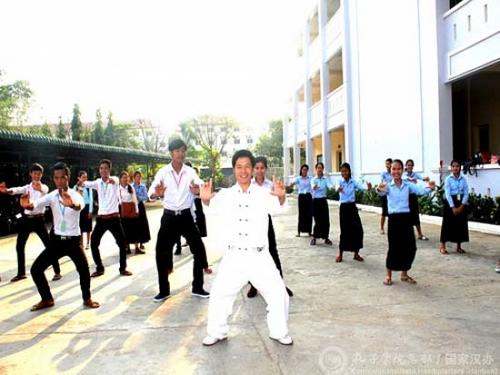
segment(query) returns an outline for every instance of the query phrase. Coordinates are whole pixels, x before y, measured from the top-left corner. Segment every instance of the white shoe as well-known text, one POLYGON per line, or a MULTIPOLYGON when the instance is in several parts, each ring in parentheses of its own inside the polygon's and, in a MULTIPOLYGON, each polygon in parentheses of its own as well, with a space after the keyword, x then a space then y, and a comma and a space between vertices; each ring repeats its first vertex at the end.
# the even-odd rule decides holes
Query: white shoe
POLYGON ((208 335, 202 340, 202 344, 206 346, 211 346, 219 342, 227 339, 227 336, 223 336, 220 338, 213 337, 209 335, 208 335))
POLYGON ((276 338, 270 337, 270 338, 279 342, 280 344, 285 345, 292 345, 293 343, 293 339, 288 335, 285 336, 281 338, 276 338))
POLYGON ((496 266, 495 271, 498 273, 500 273, 500 264, 499 262, 496 266))

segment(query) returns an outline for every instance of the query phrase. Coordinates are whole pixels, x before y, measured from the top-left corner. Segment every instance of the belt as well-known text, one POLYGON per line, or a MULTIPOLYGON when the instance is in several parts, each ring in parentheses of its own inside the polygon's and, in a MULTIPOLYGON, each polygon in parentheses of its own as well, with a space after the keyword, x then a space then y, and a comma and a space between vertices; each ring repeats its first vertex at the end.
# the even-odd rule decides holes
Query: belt
POLYGON ((54 234, 54 238, 64 241, 69 240, 73 240, 78 239, 81 237, 79 236, 62 236, 54 234))
POLYGON ((118 218, 120 217, 119 213, 111 213, 113 214, 97 215, 98 218, 105 219, 118 218))
POLYGON ((169 215, 178 216, 183 214, 190 213, 191 211, 188 207, 187 209, 179 210, 174 210, 164 209, 164 213, 167 215, 169 215))
POLYGON ((45 215, 43 214, 39 214, 35 215, 25 215, 26 218, 44 218, 45 215))

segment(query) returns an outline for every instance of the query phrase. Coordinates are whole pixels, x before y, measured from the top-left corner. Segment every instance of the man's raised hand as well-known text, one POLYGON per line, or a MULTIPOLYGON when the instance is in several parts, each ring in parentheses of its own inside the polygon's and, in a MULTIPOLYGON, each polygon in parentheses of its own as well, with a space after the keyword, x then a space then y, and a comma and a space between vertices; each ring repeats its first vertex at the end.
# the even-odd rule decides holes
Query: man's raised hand
POLYGON ((204 203, 208 204, 208 203, 212 197, 213 198, 215 195, 212 188, 212 179, 209 179, 206 183, 199 187, 199 192, 200 198, 204 203))

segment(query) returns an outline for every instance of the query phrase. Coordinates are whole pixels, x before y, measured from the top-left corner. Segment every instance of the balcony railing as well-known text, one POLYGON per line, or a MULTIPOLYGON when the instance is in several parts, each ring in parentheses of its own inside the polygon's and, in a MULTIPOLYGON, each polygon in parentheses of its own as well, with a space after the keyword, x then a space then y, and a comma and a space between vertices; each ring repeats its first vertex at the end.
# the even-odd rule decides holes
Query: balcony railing
POLYGON ((343 12, 341 7, 333 16, 329 21, 326 26, 325 33, 326 31, 326 40, 327 50, 333 53, 336 48, 335 47, 342 44, 343 17, 343 12))

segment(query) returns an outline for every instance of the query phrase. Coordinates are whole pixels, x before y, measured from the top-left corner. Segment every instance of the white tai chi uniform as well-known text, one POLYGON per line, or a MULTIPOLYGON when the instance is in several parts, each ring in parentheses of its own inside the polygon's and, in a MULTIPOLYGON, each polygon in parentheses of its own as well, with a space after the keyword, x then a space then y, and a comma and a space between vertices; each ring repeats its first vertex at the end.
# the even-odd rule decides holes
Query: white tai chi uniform
POLYGON ((287 325, 289 300, 284 283, 268 250, 268 215, 283 212, 286 208, 286 204, 280 205, 278 197, 271 195, 267 189, 254 185, 250 185, 248 191, 244 192, 237 183, 233 187, 222 190, 211 199, 209 206, 205 210, 206 216, 218 215, 212 219, 217 220, 224 229, 224 241, 227 249, 218 269, 217 276, 212 287, 209 305, 207 330, 209 335, 215 338, 222 338, 227 336, 229 328, 226 320, 231 314, 234 301, 240 289, 250 281, 259 291, 267 303, 267 321, 270 337, 277 339, 285 337, 288 333, 287 325))

